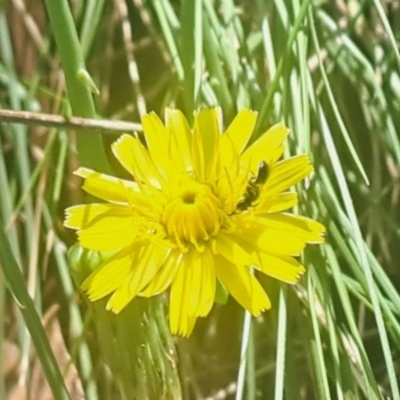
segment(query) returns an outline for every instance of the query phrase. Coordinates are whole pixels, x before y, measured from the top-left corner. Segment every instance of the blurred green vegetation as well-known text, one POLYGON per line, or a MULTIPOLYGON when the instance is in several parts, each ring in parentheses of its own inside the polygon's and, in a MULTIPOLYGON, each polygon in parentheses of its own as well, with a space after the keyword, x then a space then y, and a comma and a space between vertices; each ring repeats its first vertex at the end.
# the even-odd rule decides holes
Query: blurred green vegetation
MULTIPOLYGON (((93 96, 99 118, 139 121, 143 112, 155 110, 161 117, 165 106, 178 106, 190 119, 194 109, 203 106, 221 105, 226 126, 240 108, 249 107, 260 112, 255 135, 280 120, 292 129, 288 154, 310 153, 316 172, 307 186, 298 186, 301 202, 298 212, 323 222, 327 229, 327 245, 307 249, 303 258, 308 271, 296 287, 286 287, 266 278, 262 281, 272 299, 273 309, 256 320, 250 320, 231 299, 226 306, 216 305, 211 315, 198 323, 191 339, 176 338, 183 399, 399 399, 400 353, 400 200, 400 4, 394 0, 334 0, 330 1, 290 0, 198 0, 96 0, 70 1, 87 68, 100 94, 93 96)), ((101 362, 90 316, 86 317, 86 305, 73 286, 66 261, 66 249, 75 242, 75 235, 62 227, 64 207, 83 201, 79 180, 71 174, 77 168, 76 135, 86 134, 0 122, 0 216, 11 250, 2 234, 0 261, 4 275, 0 274, 0 356, 4 363, 0 379, 0 399, 53 398, 39 367, 37 342, 31 342, 19 308, 24 287, 5 282, 6 268, 18 263, 45 329, 71 398, 117 399, 113 378, 101 362)), ((0 2, 0 108, 70 115, 63 71, 44 3, 33 0, 4 0, 0 2)), ((102 137, 111 167, 123 175, 109 151, 109 145, 118 135, 102 137)))

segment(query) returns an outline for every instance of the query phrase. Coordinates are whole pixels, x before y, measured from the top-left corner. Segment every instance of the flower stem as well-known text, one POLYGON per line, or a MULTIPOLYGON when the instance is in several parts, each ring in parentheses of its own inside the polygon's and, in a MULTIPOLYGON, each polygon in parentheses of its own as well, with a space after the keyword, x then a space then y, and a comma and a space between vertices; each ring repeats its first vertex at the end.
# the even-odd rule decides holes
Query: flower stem
MULTIPOLYGON (((111 371, 121 395, 124 400, 150 400, 154 399, 173 400, 178 400, 182 398, 180 383, 178 375, 175 350, 165 315, 164 304, 162 296, 157 296, 149 299, 137 298, 130 302, 122 312, 116 315, 106 309, 107 300, 103 299, 88 303, 89 309, 93 316, 99 345, 103 358, 111 371)), ((68 251, 68 257, 71 273, 76 284, 80 286, 90 273, 101 265, 113 254, 82 249, 77 243, 68 251)))
POLYGON ((124 399, 129 400, 150 400, 154 399, 177 400, 181 399, 181 390, 177 370, 175 350, 170 335, 163 335, 163 322, 165 315, 162 298, 154 297, 150 299, 136 298, 118 316, 105 310, 106 302, 102 300, 89 304, 96 326, 100 346, 105 360, 110 369, 124 399))

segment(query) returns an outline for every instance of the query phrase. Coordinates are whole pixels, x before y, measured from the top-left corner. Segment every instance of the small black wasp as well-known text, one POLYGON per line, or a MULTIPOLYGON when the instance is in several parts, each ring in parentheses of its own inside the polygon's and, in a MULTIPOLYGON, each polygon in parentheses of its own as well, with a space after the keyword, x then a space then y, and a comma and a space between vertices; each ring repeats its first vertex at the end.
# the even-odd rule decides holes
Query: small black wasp
POLYGON ((243 196, 237 205, 236 208, 237 211, 245 211, 250 207, 254 205, 258 198, 259 198, 262 186, 267 182, 269 175, 269 167, 265 161, 261 161, 259 165, 258 171, 256 176, 251 176, 249 179, 248 184, 245 191, 243 196))

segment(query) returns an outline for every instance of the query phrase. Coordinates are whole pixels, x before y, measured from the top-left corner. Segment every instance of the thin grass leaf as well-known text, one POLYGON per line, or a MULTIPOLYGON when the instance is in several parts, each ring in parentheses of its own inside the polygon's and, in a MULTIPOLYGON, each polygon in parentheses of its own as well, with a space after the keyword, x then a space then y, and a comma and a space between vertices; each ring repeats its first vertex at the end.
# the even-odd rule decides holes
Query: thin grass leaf
POLYGON ((260 129, 265 122, 266 116, 271 104, 274 94, 278 87, 279 81, 282 75, 283 71, 284 60, 287 55, 292 49, 292 47, 297 35, 300 30, 308 11, 308 7, 310 6, 311 2, 310 0, 305 0, 302 4, 301 8, 297 17, 290 32, 285 50, 284 56, 279 60, 275 75, 270 83, 265 100, 261 108, 259 117, 255 128, 255 132, 259 132, 260 129))
POLYGON ((398 44, 394 35, 394 34, 387 17, 382 2, 381 2, 377 0, 373 0, 374 3, 379 16, 385 29, 387 35, 388 35, 392 49, 394 52, 398 67, 400 70, 400 54, 398 44))
POLYGON ((96 36, 99 25, 102 15, 104 11, 105 1, 103 0, 90 0, 85 3, 85 7, 82 20, 82 24, 79 36, 82 48, 83 57, 86 59, 91 49, 94 40, 96 36))
POLYGON ((340 114, 338 106, 333 94, 323 63, 320 57, 321 52, 319 43, 314 23, 313 14, 310 10, 309 12, 310 26, 312 40, 315 47, 316 53, 318 59, 318 63, 327 94, 333 111, 341 132, 346 143, 348 149, 355 163, 357 168, 366 184, 369 185, 369 180, 355 149, 347 129, 340 114))
POLYGON ((252 317, 250 313, 246 311, 244 314, 242 333, 241 347, 240 354, 240 361, 238 373, 236 383, 237 383, 237 387, 236 391, 235 400, 241 400, 245 397, 243 397, 246 378, 246 370, 248 359, 247 355, 251 332, 252 317))
POLYGON ((6 280, 13 295, 20 306, 20 310, 30 334, 38 356, 42 363, 43 369, 55 399, 68 400, 69 396, 64 383, 62 375, 58 367, 38 314, 34 303, 26 290, 25 282, 20 269, 14 257, 5 231, 3 227, 3 221, 1 221, 0 228, 0 264, 6 280))
POLYGON ((318 398, 325 399, 331 399, 326 370, 325 360, 322 348, 322 342, 320 334, 318 319, 316 312, 316 305, 314 289, 311 278, 311 274, 309 274, 307 281, 307 293, 310 306, 312 338, 310 349, 312 358, 313 358, 314 372, 317 378, 317 384, 315 389, 318 394, 318 398))
POLYGON ((277 335, 276 343, 277 341, 276 358, 275 384, 274 393, 274 400, 280 400, 284 398, 285 376, 286 345, 287 325, 287 300, 286 287, 281 287, 279 293, 279 303, 277 335))
POLYGON ((184 86, 184 91, 187 105, 187 109, 189 114, 194 110, 194 106, 198 104, 199 100, 200 87, 202 79, 202 46, 203 42, 202 23, 202 1, 195 2, 188 0, 182 1, 182 18, 181 35, 182 39, 181 50, 181 55, 182 63, 185 75, 184 86))

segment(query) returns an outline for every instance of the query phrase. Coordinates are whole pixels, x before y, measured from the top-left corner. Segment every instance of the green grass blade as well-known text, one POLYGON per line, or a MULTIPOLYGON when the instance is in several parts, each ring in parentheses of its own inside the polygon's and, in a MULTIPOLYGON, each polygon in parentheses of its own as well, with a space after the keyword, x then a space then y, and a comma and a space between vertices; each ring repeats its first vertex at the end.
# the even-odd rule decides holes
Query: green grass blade
POLYGON ((237 379, 237 388, 236 393, 235 400, 243 400, 244 389, 246 377, 246 370, 248 359, 247 357, 251 331, 252 318, 250 313, 246 311, 244 314, 244 317, 242 333, 242 338, 240 356, 240 361, 237 379))
POLYGON ((202 25, 202 1, 183 0, 182 5, 182 16, 181 35, 182 39, 181 52, 181 58, 185 76, 184 85, 184 90, 188 113, 189 115, 194 111, 194 107, 198 104, 202 74, 202 46, 203 42, 202 25))
POLYGON ((279 298, 279 303, 277 336, 276 343, 277 341, 276 360, 275 383, 274 400, 280 400, 284 399, 285 373, 286 346, 287 324, 287 297, 286 293, 287 289, 286 286, 280 287, 279 298))
MULTIPOLYGON (((83 55, 68 2, 67 0, 46 0, 46 6, 49 16, 52 28, 58 47, 66 79, 68 95, 73 115, 95 119, 96 115, 90 87, 90 79, 86 70, 83 55)), ((77 146, 81 161, 86 166, 99 171, 108 171, 109 167, 102 140, 101 135, 97 133, 93 133, 89 136, 83 132, 77 136, 77 146)))
POLYGON ((310 26, 311 34, 312 39, 315 47, 316 53, 318 59, 318 63, 328 97, 333 111, 341 132, 345 141, 349 151, 362 177, 367 185, 369 185, 369 180, 355 149, 347 129, 344 123, 339 110, 337 103, 335 99, 322 61, 320 55, 321 51, 315 27, 312 11, 309 11, 310 26))
POLYGON ((38 356, 42 363, 43 369, 55 399, 65 400, 70 399, 64 383, 62 375, 57 364, 34 303, 28 293, 25 284, 21 271, 13 255, 2 221, 1 220, 0 235, 0 264, 6 280, 9 286, 11 292, 20 306, 20 310, 32 339, 38 356))

